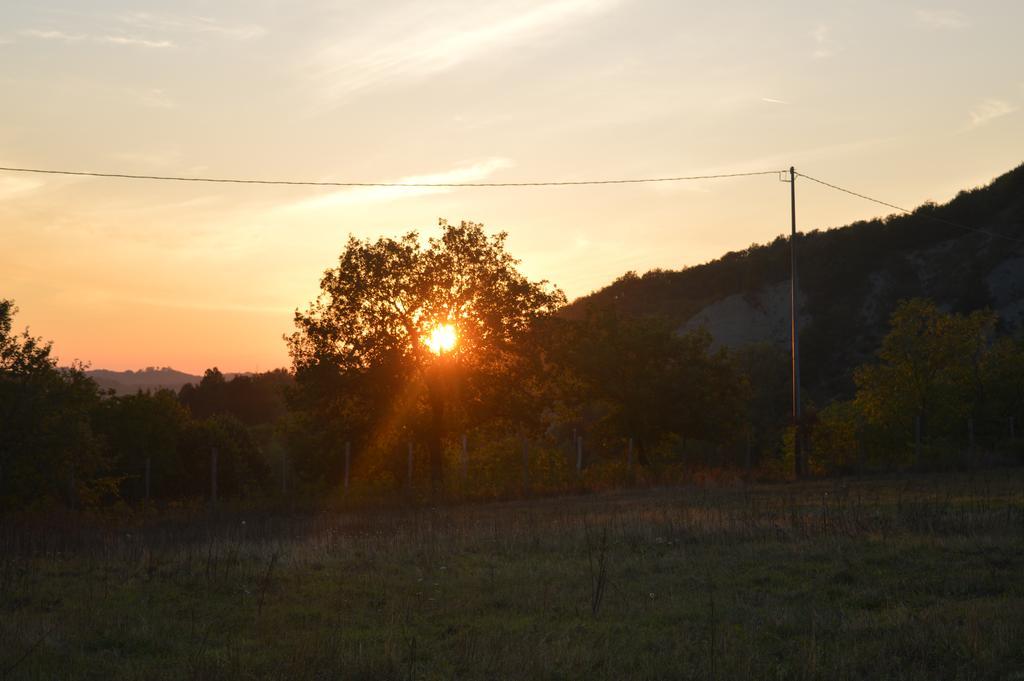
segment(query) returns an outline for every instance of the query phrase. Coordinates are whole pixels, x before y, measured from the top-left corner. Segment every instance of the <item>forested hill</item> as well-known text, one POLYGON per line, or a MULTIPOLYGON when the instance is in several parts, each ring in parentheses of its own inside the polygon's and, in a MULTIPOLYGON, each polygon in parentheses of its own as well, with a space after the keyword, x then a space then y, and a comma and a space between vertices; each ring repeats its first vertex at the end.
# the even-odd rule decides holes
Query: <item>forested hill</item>
MULTIPOLYGON (((203 377, 175 370, 169 367, 148 367, 137 371, 116 371, 104 369, 87 370, 86 374, 95 380, 101 387, 114 390, 118 394, 131 394, 140 390, 145 391, 168 389, 176 392, 187 384, 198 385, 203 377)), ((226 378, 231 379, 235 374, 225 374, 226 378)))
POLYGON ((114 390, 117 394, 130 394, 140 390, 145 391, 149 390, 168 389, 176 391, 188 383, 198 383, 201 377, 174 370, 169 367, 149 367, 136 371, 116 371, 104 369, 87 370, 86 374, 95 380, 101 387, 114 390))
MULTIPOLYGON (((199 386, 204 376, 190 374, 167 367, 148 367, 135 371, 131 370, 119 371, 104 369, 86 370, 86 375, 93 379, 102 388, 111 390, 120 395, 129 395, 141 391, 145 392, 165 389, 177 392, 187 385, 199 386)), ((263 375, 250 372, 240 373, 222 373, 215 371, 223 380, 230 381, 237 377, 256 377, 263 375)), ((267 372, 272 375, 277 372, 267 372)))
MULTIPOLYGON (((1024 168, 1023 164, 984 187, 962 192, 946 205, 925 204, 909 215, 897 215, 823 231, 815 230, 798 238, 799 280, 801 296, 803 383, 817 399, 824 400, 851 391, 850 369, 869 358, 876 349, 892 309, 899 299, 929 297, 950 311, 962 312, 988 307, 998 312, 1003 330, 1014 332, 1024 327, 1024 168), (985 232, 971 231, 938 220, 966 225, 985 232)), ((705 326, 719 344, 734 347, 765 341, 789 344, 789 241, 781 236, 771 243, 729 253, 714 261, 679 271, 656 270, 641 276, 629 272, 605 288, 575 301, 566 312, 577 315, 588 306, 613 306, 626 315, 658 315, 670 318, 682 330, 705 326)))

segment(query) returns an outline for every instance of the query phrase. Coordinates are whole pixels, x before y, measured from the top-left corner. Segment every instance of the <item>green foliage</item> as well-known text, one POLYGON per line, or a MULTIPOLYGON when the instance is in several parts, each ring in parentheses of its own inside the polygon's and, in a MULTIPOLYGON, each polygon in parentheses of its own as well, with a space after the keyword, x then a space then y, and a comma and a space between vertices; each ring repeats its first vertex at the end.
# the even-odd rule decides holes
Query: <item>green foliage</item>
POLYGON ((519 344, 537 320, 550 316, 565 301, 563 293, 544 282, 530 282, 517 270, 518 262, 505 249, 505 233, 488 236, 480 225, 463 221, 458 227, 441 220, 441 237, 430 238, 425 246, 414 231, 398 239, 383 238, 373 242, 350 238, 335 267, 326 271, 321 281, 321 293, 306 312, 295 313, 296 332, 287 339, 299 388, 292 405, 308 413, 308 421, 322 425, 321 458, 336 450, 339 434, 361 445, 359 451, 379 451, 399 443, 403 429, 423 433, 428 444, 432 480, 440 484, 443 469, 442 432, 453 427, 454 415, 495 412, 496 400, 504 400, 506 368, 515 363, 519 344), (443 358, 433 357, 424 343, 434 325, 453 323, 459 336, 457 346, 443 358), (461 411, 445 410, 445 402, 462 405, 461 411))
POLYGON ((190 421, 182 433, 179 454, 181 477, 168 483, 190 496, 205 496, 209 486, 212 454, 216 451, 218 471, 218 494, 227 497, 260 495, 268 490, 270 478, 269 467, 257 449, 246 427, 235 417, 228 415, 218 415, 207 419, 190 421))
POLYGON ((710 352, 710 335, 702 331, 678 335, 666 320, 655 318, 626 319, 615 310, 590 310, 582 320, 566 321, 549 349, 552 361, 561 365, 572 378, 562 390, 563 399, 580 417, 589 412, 590 419, 580 419, 580 426, 586 425, 597 433, 607 432, 621 438, 632 437, 637 448, 638 462, 647 465, 649 450, 670 434, 685 438, 719 442, 732 440, 741 421, 747 386, 731 358, 724 351, 710 352))
POLYGON ((179 391, 178 398, 194 417, 201 419, 228 413, 249 426, 274 423, 286 413, 285 392, 293 383, 290 373, 282 369, 251 375, 237 375, 229 380, 215 367, 207 370, 198 385, 187 384, 179 391))
POLYGON ((28 329, 20 334, 13 334, 13 318, 18 310, 11 301, 1 300, 0 305, 0 508, 57 501, 78 504, 80 492, 90 496, 90 486, 107 463, 93 429, 92 417, 99 400, 96 384, 85 375, 82 366, 59 368, 51 354, 51 344, 30 335, 28 329))
POLYGON ((975 312, 968 316, 943 313, 931 301, 911 300, 900 304, 892 315, 890 331, 884 339, 876 363, 859 368, 853 376, 857 387, 856 404, 867 425, 889 436, 890 444, 895 450, 915 432, 915 419, 919 419, 922 437, 955 437, 964 432, 967 418, 971 415, 981 387, 978 382, 995 323, 995 315, 989 312, 975 312))
MULTIPOLYGON (((144 475, 148 461, 151 477, 151 498, 160 500, 208 496, 210 489, 210 460, 212 449, 218 450, 218 493, 225 498, 266 493, 270 472, 247 426, 230 414, 233 410, 251 414, 251 386, 263 381, 282 385, 284 377, 273 373, 238 383, 233 380, 219 402, 208 400, 214 415, 195 419, 170 390, 119 396, 102 392, 81 366, 59 367, 49 344, 27 332, 12 333, 15 308, 11 301, 0 301, 0 510, 61 503, 72 507, 94 506, 119 500, 140 501, 145 497, 144 475)), ((192 394, 202 398, 213 392, 207 385, 192 394)), ((273 419, 282 410, 276 406, 268 417, 273 419)))
POLYGON ((783 453, 780 449, 784 431, 791 420, 791 358, 788 349, 771 343, 759 343, 745 346, 733 352, 734 362, 742 376, 748 389, 744 416, 748 431, 745 435, 749 437, 750 457, 749 465, 753 467, 776 464, 783 453))
MULTIPOLYGON (((925 204, 911 214, 861 222, 826 230, 814 230, 798 237, 800 284, 810 322, 801 331, 803 382, 810 398, 822 403, 853 394, 852 369, 871 358, 886 330, 886 321, 901 299, 928 298, 956 312, 969 312, 992 304, 986 278, 995 267, 1019 256, 1004 240, 937 222, 933 218, 980 227, 1013 238, 1024 239, 1024 164, 980 188, 964 192, 945 205, 925 204)), ((589 305, 614 308, 628 317, 661 316, 680 326, 708 305, 734 295, 753 294, 789 279, 789 240, 781 235, 769 242, 726 254, 716 260, 677 271, 655 270, 641 275, 627 274, 608 286, 573 303, 567 313, 581 318, 589 305)))
POLYGON ((820 411, 811 431, 808 465, 811 472, 819 474, 836 474, 863 472, 866 464, 866 448, 863 442, 863 427, 861 415, 857 404, 851 401, 837 401, 820 411))
POLYGON ((189 421, 188 414, 171 391, 163 390, 153 393, 139 393, 123 396, 109 396, 100 403, 96 420, 99 432, 108 449, 113 467, 125 477, 120 491, 124 499, 139 500, 145 497, 144 476, 147 458, 150 462, 151 478, 158 482, 150 492, 158 497, 166 497, 180 488, 180 482, 172 482, 181 478, 179 455, 182 435, 189 421))
POLYGON ((1019 419, 1024 371, 1024 347, 1008 338, 995 338, 996 316, 989 311, 978 311, 965 315, 943 312, 931 301, 916 299, 902 302, 891 316, 890 329, 877 354, 878 362, 860 367, 853 373, 858 392, 851 402, 837 402, 822 411, 812 429, 812 458, 824 472, 843 472, 866 466, 902 467, 910 465, 945 468, 962 466, 969 462, 970 432, 974 429, 974 445, 993 448, 1006 437, 1010 417, 1019 419))

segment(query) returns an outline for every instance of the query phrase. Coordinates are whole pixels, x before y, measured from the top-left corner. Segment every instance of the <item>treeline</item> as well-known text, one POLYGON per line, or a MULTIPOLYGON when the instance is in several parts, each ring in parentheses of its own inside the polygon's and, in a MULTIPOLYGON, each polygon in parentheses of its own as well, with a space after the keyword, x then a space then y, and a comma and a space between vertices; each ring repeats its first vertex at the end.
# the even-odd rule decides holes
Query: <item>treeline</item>
POLYGON ((215 451, 218 461, 217 481, 223 496, 264 495, 270 483, 270 472, 262 447, 273 440, 273 430, 285 411, 283 387, 292 381, 286 371, 234 378, 227 382, 217 369, 207 371, 199 386, 186 386, 178 395, 168 389, 120 396, 102 388, 85 374, 83 366, 59 367, 50 344, 28 333, 13 333, 13 317, 17 310, 11 301, 1 300, 0 311, 0 508, 8 509, 56 503, 72 507, 105 505, 121 501, 172 500, 207 496, 210 491, 210 454, 215 451))
POLYGON ((613 309, 593 307, 570 318, 557 314, 566 301, 554 286, 524 279, 504 249, 504 235, 487 236, 478 224, 442 225, 442 236, 424 243, 413 233, 399 240, 349 241, 336 268, 325 271, 320 296, 296 317, 296 331, 288 340, 293 366, 285 370, 227 380, 216 368, 183 389, 119 396, 101 389, 77 366, 59 367, 47 341, 13 330, 14 303, 0 301, 0 507, 8 509, 53 504, 85 506, 211 498, 289 499, 493 497, 628 484, 670 483, 719 473, 778 478, 792 476, 795 438, 801 437, 813 475, 975 466, 993 459, 1020 461, 1024 397, 1024 343, 999 334, 992 312, 952 313, 919 298, 898 305, 874 359, 853 371, 854 398, 822 405, 807 404, 799 430, 790 423, 789 352, 772 344, 716 351, 707 332, 677 333, 673 322, 655 317, 628 317, 613 309), (445 346, 432 336, 439 328, 451 333, 445 346))
MULTIPOLYGON (((0 498, 5 509, 57 503, 73 507, 210 497, 212 457, 216 451, 218 493, 223 497, 273 498, 281 494, 343 495, 347 444, 349 493, 363 496, 408 493, 408 444, 414 446, 414 491, 426 489, 422 465, 423 413, 408 411, 389 437, 359 433, 338 403, 314 400, 283 370, 228 380, 212 368, 197 386, 120 396, 101 389, 77 367, 58 367, 46 343, 27 334, 11 334, 13 304, 0 304, 0 395, 4 427, 0 451, 0 498)), ((788 356, 777 348, 757 345, 738 352, 710 351, 710 337, 700 332, 677 336, 666 321, 630 320, 604 310, 576 320, 553 319, 535 330, 533 366, 512 367, 503 408, 473 414, 476 426, 447 434, 447 492, 493 496, 591 486, 677 480, 721 468, 768 476, 785 476, 792 467, 792 429, 788 423, 788 356), (467 437, 468 470, 462 470, 462 435, 467 437), (582 450, 583 471, 574 469, 582 450)), ((809 412, 804 428, 812 475, 826 475, 883 470, 963 468, 982 464, 998 451, 1008 460, 1021 461, 1020 425, 1024 419, 1024 345, 995 334, 996 317, 988 311, 962 315, 941 312, 929 301, 911 300, 898 307, 876 361, 856 370, 857 396, 809 412)))
POLYGON ((898 304, 874 362, 858 367, 852 376, 857 390, 852 400, 831 402, 809 425, 812 465, 820 472, 847 472, 882 467, 911 467, 919 469, 967 468, 981 464, 1000 451, 1012 460, 1024 460, 1019 428, 1024 412, 1024 342, 996 334, 999 319, 987 309, 963 315, 941 311, 931 300, 915 299, 898 304))

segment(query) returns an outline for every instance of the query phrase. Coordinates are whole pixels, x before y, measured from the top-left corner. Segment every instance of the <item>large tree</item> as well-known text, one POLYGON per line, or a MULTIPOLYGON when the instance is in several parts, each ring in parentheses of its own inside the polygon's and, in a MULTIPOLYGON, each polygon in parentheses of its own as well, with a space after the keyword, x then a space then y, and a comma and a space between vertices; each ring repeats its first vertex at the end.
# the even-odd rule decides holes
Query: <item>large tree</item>
POLYGON ((996 323, 996 316, 988 311, 978 311, 965 316, 943 312, 931 300, 913 299, 901 302, 891 316, 889 333, 885 337, 877 354, 879 362, 859 367, 854 374, 857 391, 856 401, 870 422, 911 428, 915 418, 920 420, 922 431, 940 431, 950 427, 961 429, 984 388, 981 375, 996 323))
POLYGON ((685 439, 721 442, 733 437, 742 418, 742 407, 747 385, 725 351, 711 352, 711 335, 702 330, 679 335, 666 319, 654 317, 625 318, 615 309, 587 309, 583 319, 567 322, 560 327, 560 339, 550 345, 555 363, 566 368, 571 379, 565 383, 564 399, 580 413, 588 407, 604 415, 602 420, 617 434, 634 439, 640 464, 647 465, 649 449, 671 433, 685 439))
POLYGON ((441 234, 424 242, 415 231, 398 239, 384 238, 373 241, 350 238, 335 267, 326 270, 320 283, 321 293, 305 312, 295 311, 296 332, 287 338, 294 369, 307 407, 327 409, 345 421, 342 428, 365 438, 409 417, 426 399, 426 431, 432 484, 436 491, 443 478, 442 444, 445 394, 457 383, 463 404, 486 402, 536 320, 552 315, 566 300, 562 292, 545 281, 529 281, 518 269, 519 261, 506 252, 506 233, 486 234, 482 225, 465 221, 457 226, 440 221, 441 234), (432 333, 442 325, 452 325, 458 338, 454 346, 440 356, 427 346, 432 333))
POLYGON ((92 415, 100 398, 96 383, 84 374, 82 365, 59 368, 50 343, 30 334, 27 329, 20 334, 13 331, 13 317, 18 312, 12 301, 0 299, 0 507, 23 504, 33 500, 62 498, 74 503, 81 492, 89 492, 92 479, 105 465, 102 449, 92 429, 92 415))

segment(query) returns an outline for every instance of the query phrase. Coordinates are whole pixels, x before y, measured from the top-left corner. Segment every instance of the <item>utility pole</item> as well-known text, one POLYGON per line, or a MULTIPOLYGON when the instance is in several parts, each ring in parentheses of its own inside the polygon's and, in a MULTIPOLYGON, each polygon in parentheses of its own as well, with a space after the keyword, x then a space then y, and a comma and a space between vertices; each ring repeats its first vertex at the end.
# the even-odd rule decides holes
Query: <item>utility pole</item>
POLYGON ((797 298, 798 285, 796 255, 796 243, 797 233, 795 187, 796 172, 793 166, 789 168, 791 191, 791 237, 790 244, 791 266, 791 344, 792 398, 792 417, 794 429, 794 452, 795 474, 798 479, 805 475, 804 455, 802 445, 801 405, 800 392, 799 336, 797 298))

